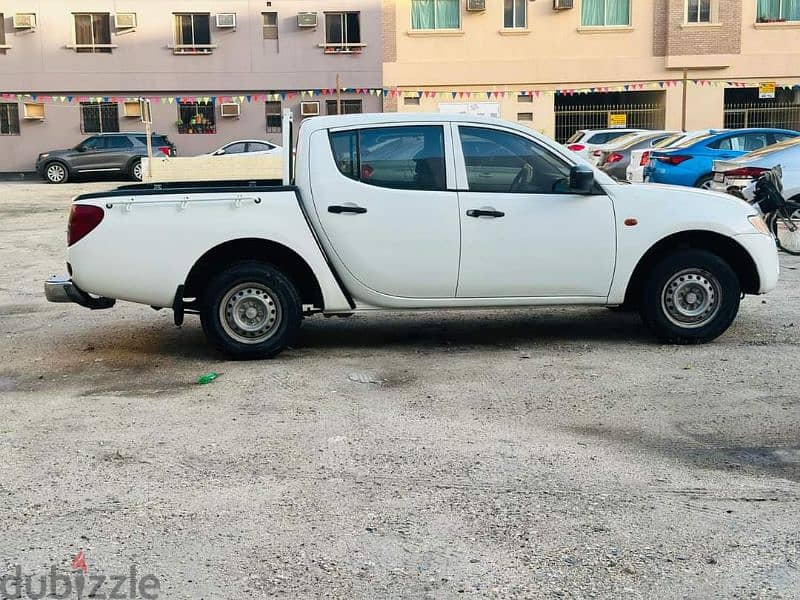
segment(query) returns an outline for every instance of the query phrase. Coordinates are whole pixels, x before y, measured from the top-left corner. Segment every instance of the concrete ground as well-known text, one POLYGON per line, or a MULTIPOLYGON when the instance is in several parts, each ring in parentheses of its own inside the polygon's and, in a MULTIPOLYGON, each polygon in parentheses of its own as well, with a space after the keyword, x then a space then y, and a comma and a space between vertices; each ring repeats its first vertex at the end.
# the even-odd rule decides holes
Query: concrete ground
POLYGON ((0 574, 43 574, 53 566, 68 573, 71 559, 83 549, 89 574, 150 573, 160 581, 160 599, 269 598, 800 598, 800 397, 793 378, 800 358, 799 259, 784 256, 781 287, 767 298, 747 297, 732 329, 714 344, 698 347, 663 346, 651 341, 636 317, 588 308, 406 314, 305 321, 298 345, 273 362, 231 363, 207 349, 196 317, 177 330, 168 312, 127 304, 99 312, 44 302, 42 280, 64 270, 66 213, 72 194, 109 187, 109 183, 56 186, 4 182, 0 186, 0 520, 0 574), (213 384, 198 387, 196 377, 211 370, 223 374, 213 384))

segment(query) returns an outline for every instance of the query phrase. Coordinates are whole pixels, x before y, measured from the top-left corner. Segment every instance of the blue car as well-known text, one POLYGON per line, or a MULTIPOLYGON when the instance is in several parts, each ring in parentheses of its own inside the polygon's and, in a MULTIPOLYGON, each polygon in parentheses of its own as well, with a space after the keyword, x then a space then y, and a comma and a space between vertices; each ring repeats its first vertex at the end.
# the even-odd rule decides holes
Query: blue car
POLYGON ((800 132, 788 130, 765 128, 750 128, 731 130, 712 130, 706 135, 690 139, 684 143, 661 150, 651 152, 650 161, 644 172, 645 180, 650 182, 710 189, 713 177, 712 166, 714 160, 731 159, 788 139, 800 137, 800 132))

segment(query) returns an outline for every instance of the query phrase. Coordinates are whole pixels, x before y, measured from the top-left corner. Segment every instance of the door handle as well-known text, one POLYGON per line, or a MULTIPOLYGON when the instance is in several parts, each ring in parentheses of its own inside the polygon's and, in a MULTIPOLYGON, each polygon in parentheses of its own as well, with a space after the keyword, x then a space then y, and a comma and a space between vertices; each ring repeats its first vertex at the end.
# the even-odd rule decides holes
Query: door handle
POLYGON ((484 209, 471 209, 466 212, 467 216, 476 218, 485 217, 497 218, 504 217, 505 213, 500 211, 484 209))
POLYGON ((362 214, 367 213, 367 209, 362 207, 356 206, 352 206, 334 205, 328 207, 328 212, 335 214, 349 213, 356 214, 362 214))

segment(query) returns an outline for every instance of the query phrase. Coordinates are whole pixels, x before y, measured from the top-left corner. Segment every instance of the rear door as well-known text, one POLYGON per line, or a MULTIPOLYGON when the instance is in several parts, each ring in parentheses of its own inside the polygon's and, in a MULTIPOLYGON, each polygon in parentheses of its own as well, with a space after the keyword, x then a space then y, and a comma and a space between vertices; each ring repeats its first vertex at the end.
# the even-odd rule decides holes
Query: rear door
POLYGON ((587 196, 568 192, 570 165, 543 145, 517 132, 486 125, 454 125, 461 142, 455 146, 459 192, 462 245, 457 295, 461 298, 562 297, 583 297, 596 300, 607 298, 613 275, 616 253, 616 233, 612 200, 604 194, 587 196))
POLYGON ((113 170, 126 170, 132 158, 136 155, 134 142, 126 135, 114 135, 106 137, 106 150, 102 154, 103 160, 98 162, 98 168, 113 170))
POLYGON ((455 297, 460 246, 460 232, 457 193, 454 189, 452 142, 449 124, 405 124, 315 132, 311 138, 310 173, 313 201, 325 244, 337 266, 351 285, 389 296, 409 298, 450 298, 455 297))

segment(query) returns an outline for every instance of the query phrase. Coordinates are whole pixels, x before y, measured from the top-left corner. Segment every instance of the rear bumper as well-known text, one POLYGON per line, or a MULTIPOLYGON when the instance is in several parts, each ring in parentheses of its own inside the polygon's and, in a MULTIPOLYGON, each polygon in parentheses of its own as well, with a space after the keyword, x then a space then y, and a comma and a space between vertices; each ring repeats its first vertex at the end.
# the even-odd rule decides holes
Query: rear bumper
POLYGON ((115 299, 100 297, 93 297, 79 288, 67 275, 51 276, 46 282, 45 280, 44 289, 46 298, 49 302, 58 303, 74 303, 93 310, 110 309, 117 303, 115 299))

